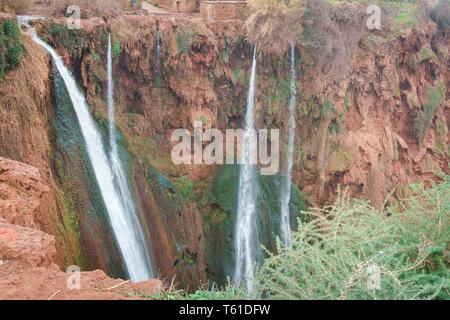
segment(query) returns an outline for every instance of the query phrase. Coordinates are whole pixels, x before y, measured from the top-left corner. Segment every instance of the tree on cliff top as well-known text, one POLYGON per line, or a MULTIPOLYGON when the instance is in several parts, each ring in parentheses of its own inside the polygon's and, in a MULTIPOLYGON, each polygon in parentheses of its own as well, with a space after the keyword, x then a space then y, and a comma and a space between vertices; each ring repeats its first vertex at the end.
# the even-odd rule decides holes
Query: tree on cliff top
POLYGON ((295 43, 300 37, 302 33, 301 17, 302 17, 306 7, 306 0, 247 0, 250 14, 246 22, 247 37, 251 43, 257 43, 264 51, 276 54, 281 54, 287 50, 291 43, 295 43))

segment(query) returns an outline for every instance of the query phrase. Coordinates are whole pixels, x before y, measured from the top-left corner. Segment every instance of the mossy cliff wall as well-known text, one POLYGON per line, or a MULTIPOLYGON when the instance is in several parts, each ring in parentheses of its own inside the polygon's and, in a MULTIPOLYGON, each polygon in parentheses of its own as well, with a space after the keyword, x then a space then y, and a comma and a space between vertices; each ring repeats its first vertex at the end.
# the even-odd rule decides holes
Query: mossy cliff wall
MULTIPOLYGON (((235 232, 239 181, 239 165, 224 165, 217 173, 212 183, 208 186, 200 200, 200 207, 205 219, 205 236, 207 240, 206 250, 207 274, 209 279, 220 284, 224 284, 228 276, 233 276, 235 261, 233 236, 235 232)), ((261 176, 258 182, 257 200, 258 210, 261 214, 258 218, 258 229, 259 237, 262 246, 271 251, 276 251, 276 242, 279 237, 281 224, 279 192, 282 176, 279 174, 274 176, 261 176)), ((297 219, 301 218, 300 212, 305 208, 305 200, 299 190, 294 186, 291 193, 290 212, 292 212, 291 225, 295 228, 297 224, 297 219)))
MULTIPOLYGON (((225 129, 242 127, 245 108, 253 45, 247 42, 242 21, 206 21, 200 18, 140 16, 129 15, 112 18, 83 20, 81 31, 69 31, 50 20, 39 26, 38 31, 58 49, 85 89, 92 112, 102 119, 106 113, 106 43, 108 31, 112 33, 114 48, 114 78, 116 85, 117 121, 133 159, 131 169, 137 196, 147 227, 157 265, 163 274, 169 277, 175 274, 182 284, 197 285, 209 278, 222 283, 232 268, 232 237, 236 200, 235 184, 239 171, 232 166, 175 166, 170 159, 172 130, 179 128, 191 129, 194 121, 201 120, 206 127, 225 129), (156 42, 158 32, 161 42, 160 61, 157 61, 156 42)), ((428 21, 422 25, 405 29, 389 35, 368 33, 359 41, 346 62, 349 71, 343 79, 338 80, 321 70, 311 50, 299 45, 295 49, 298 79, 297 132, 293 182, 313 205, 327 204, 335 199, 338 185, 347 189, 350 195, 369 200, 376 206, 382 206, 390 193, 388 202, 402 198, 403 186, 415 181, 432 178, 434 170, 448 170, 448 125, 449 117, 447 76, 448 56, 448 36, 439 32, 432 22, 428 21)), ((284 136, 287 122, 290 72, 288 54, 275 56, 261 50, 258 54, 258 74, 256 98, 256 123, 259 128, 280 128, 284 136)), ((276 232, 278 205, 276 201, 277 177, 263 178, 261 184, 263 233, 266 246, 273 248, 276 232)), ((300 197, 295 190, 291 207, 298 213, 300 197)))
MULTIPOLYGON (((55 175, 54 167, 53 130, 52 126, 53 118, 52 90, 53 86, 51 66, 49 57, 27 36, 21 34, 17 26, 18 35, 15 46, 23 47, 18 64, 13 68, 7 68, 8 72, 0 81, 0 156, 22 162, 38 168, 44 184, 49 187, 49 191, 43 194, 35 213, 34 219, 39 228, 49 234, 55 235, 58 254, 56 260, 60 267, 64 268, 72 264, 83 266, 83 260, 80 245, 76 233, 60 231, 64 228, 72 224, 73 219, 70 210, 65 204, 63 193, 55 175)), ((16 24, 15 18, 8 16, 7 20, 11 24, 16 24)), ((0 25, 3 25, 4 21, 0 15, 0 25)), ((2 55, 6 52, 2 51, 2 55)))
POLYGON ((53 115, 52 123, 54 142, 54 155, 53 160, 57 181, 62 191, 65 211, 63 221, 59 226, 58 231, 63 235, 70 235, 70 239, 74 239, 74 243, 70 243, 79 255, 85 269, 91 270, 102 269, 108 272, 111 276, 120 277, 126 277, 122 263, 123 263, 109 223, 107 212, 88 157, 80 127, 73 106, 62 79, 54 67, 53 82, 53 115))

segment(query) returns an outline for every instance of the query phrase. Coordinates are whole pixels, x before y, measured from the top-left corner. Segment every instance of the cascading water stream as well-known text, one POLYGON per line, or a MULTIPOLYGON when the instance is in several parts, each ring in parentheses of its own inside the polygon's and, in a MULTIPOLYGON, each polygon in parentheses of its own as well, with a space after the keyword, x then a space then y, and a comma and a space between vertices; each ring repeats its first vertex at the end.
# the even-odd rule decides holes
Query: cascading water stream
POLYGON ((54 49, 42 40, 31 30, 32 39, 46 50, 53 58, 57 69, 63 79, 76 113, 91 164, 105 204, 114 233, 125 262, 126 267, 132 281, 137 282, 153 278, 153 272, 142 230, 139 224, 126 181, 125 175, 123 171, 118 157, 109 159, 105 150, 101 135, 91 115, 84 95, 78 87, 74 78, 64 64, 61 58, 54 49))
POLYGON ((247 99, 247 107, 245 119, 244 150, 243 158, 244 162, 240 168, 238 203, 235 241, 236 263, 234 278, 234 282, 239 285, 244 281, 248 290, 253 289, 255 274, 255 265, 259 254, 259 244, 256 213, 257 209, 256 199, 257 195, 257 178, 256 165, 251 163, 252 153, 256 144, 256 137, 254 134, 254 108, 255 102, 256 68, 257 64, 256 57, 256 45, 255 47, 252 64, 252 68, 247 99))
POLYGON ((107 65, 108 89, 108 93, 107 100, 108 104, 109 126, 110 156, 110 161, 114 177, 114 183, 118 192, 125 211, 130 219, 131 226, 135 230, 137 239, 136 240, 140 242, 140 249, 143 261, 148 269, 149 277, 154 276, 151 265, 151 261, 146 243, 144 234, 140 225, 135 207, 133 202, 133 198, 129 188, 125 171, 121 162, 116 139, 115 117, 114 92, 113 69, 113 60, 111 40, 111 34, 108 34, 108 41, 107 65))
POLYGON ((296 125, 295 113, 296 111, 296 81, 295 58, 295 48, 293 44, 291 44, 291 77, 290 88, 289 111, 288 136, 286 158, 286 171, 282 183, 280 195, 281 221, 281 236, 284 243, 288 248, 292 245, 290 219, 290 213, 289 206, 291 195, 291 173, 293 165, 294 155, 294 149, 296 125))
POLYGON ((156 43, 156 58, 157 68, 157 72, 160 73, 160 61, 161 53, 160 48, 161 50, 160 41, 160 32, 161 31, 157 30, 156 43))

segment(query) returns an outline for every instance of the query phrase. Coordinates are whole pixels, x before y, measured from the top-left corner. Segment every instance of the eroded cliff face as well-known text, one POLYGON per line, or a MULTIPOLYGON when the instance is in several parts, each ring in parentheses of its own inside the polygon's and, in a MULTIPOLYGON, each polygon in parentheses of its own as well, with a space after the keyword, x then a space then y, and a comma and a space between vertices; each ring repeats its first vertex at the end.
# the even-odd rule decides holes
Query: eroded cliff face
POLYGON ((55 238, 39 230, 40 228, 39 224, 40 216, 43 212, 42 202, 46 197, 49 192, 49 188, 44 184, 38 169, 27 165, 4 158, 0 158, 0 222, 1 226, 0 249, 0 260, 20 260, 33 266, 39 266, 57 268, 54 262, 56 257, 55 238))
MULTIPOLYGON (((172 130, 180 128, 192 129, 193 121, 201 121, 205 126, 222 129, 242 127, 253 46, 246 41, 242 21, 206 21, 201 18, 137 16, 130 15, 102 20, 98 18, 83 21, 83 30, 69 31, 60 26, 57 21, 48 21, 37 28, 62 54, 83 83, 93 113, 101 123, 106 119, 106 45, 108 31, 113 35, 115 93, 117 108, 117 121, 133 159, 130 169, 147 227, 157 265, 166 277, 178 275, 177 279, 184 285, 197 286, 208 278, 221 282, 230 271, 232 263, 233 211, 237 193, 232 191, 237 176, 230 167, 206 166, 174 166, 170 159, 172 130), (157 36, 160 40, 160 60, 157 59, 157 36)), ((352 196, 369 200, 377 207, 404 198, 407 185, 415 181, 433 179, 436 171, 448 171, 448 128, 449 124, 448 59, 449 36, 439 31, 430 20, 417 28, 408 28, 396 34, 370 33, 360 39, 346 63, 349 71, 343 79, 324 73, 309 50, 301 46, 296 47, 298 90, 296 152, 292 179, 311 204, 320 205, 334 202, 338 184, 352 196)), ((290 72, 288 55, 274 56, 261 50, 258 56, 256 123, 259 128, 280 128, 284 134, 287 122, 290 72)), ((265 200, 267 217, 274 217, 278 211, 276 195, 269 192, 265 200)), ((275 225, 268 228, 265 244, 272 248, 277 232, 275 225)), ((291 205, 298 211, 302 207, 300 194, 291 205)), ((277 187, 276 178, 265 183, 277 187)), ((265 222, 276 224, 276 218, 265 222)))
MULTIPOLYGON (((16 212, 14 220, 10 220, 11 223, 21 223, 28 227, 38 226, 47 232, 56 236, 56 245, 58 249, 57 263, 62 266, 66 263, 76 263, 77 250, 69 244, 69 239, 58 231, 58 225, 63 219, 64 212, 63 203, 60 190, 56 183, 51 169, 52 147, 49 118, 52 110, 51 94, 52 90, 50 66, 48 57, 27 37, 23 37, 23 44, 27 52, 18 68, 8 73, 0 84, 0 156, 26 163, 31 164, 38 169, 42 177, 42 183, 37 183, 34 178, 22 179, 21 175, 13 178, 16 184, 11 186, 11 196, 20 196, 25 199, 24 194, 31 196, 26 205, 28 212, 20 212, 14 209, 15 204, 10 204, 8 208, 2 207, 1 216, 7 211, 16 212), (43 195, 38 203, 33 202, 31 195, 43 195), (48 187, 49 192, 42 192, 48 187)), ((17 200, 16 205, 21 206, 25 205, 17 200)), ((8 171, 3 174, 9 176, 8 171)))
POLYGON ((163 284, 157 280, 151 280, 137 284, 132 284, 127 281, 109 278, 103 271, 99 270, 74 274, 75 270, 66 273, 57 266, 58 260, 54 236, 45 232, 36 220, 36 208, 46 203, 46 195, 52 191, 46 186, 37 168, 15 161, 0 157, 0 285, 2 289, 0 293, 0 299, 34 299, 39 300, 56 299, 135 299, 150 298, 154 295, 159 293, 163 284))
MULTIPOLYGON (((411 29, 396 37, 377 43, 376 36, 368 37, 360 43, 354 60, 350 61, 352 70, 347 78, 339 83, 324 83, 323 95, 329 100, 322 103, 319 131, 303 131, 306 157, 305 161, 299 162, 298 181, 303 177, 302 190, 319 204, 333 202, 337 184, 348 189, 351 195, 370 200, 374 206, 382 206, 386 201, 390 202, 404 198, 405 186, 418 180, 425 181, 434 177, 434 173, 441 170, 448 171, 448 96, 448 37, 439 36, 434 24, 426 24, 421 30, 411 29), (392 197, 386 198, 392 192, 392 197)), ((306 102, 303 109, 306 114, 314 113, 306 102)), ((313 115, 312 122, 306 123, 305 128, 310 128, 315 122, 313 115)))
MULTIPOLYGON (((125 277, 121 258, 115 243, 96 182, 93 177, 76 117, 69 99, 58 75, 53 72, 53 65, 49 56, 24 33, 20 36, 25 52, 18 67, 6 75, 0 83, 0 156, 33 165, 35 172, 26 171, 24 176, 5 168, 0 182, 9 179, 8 183, 2 185, 2 196, 17 200, 5 202, 0 206, 0 217, 8 214, 8 222, 39 229, 54 236, 57 250, 55 261, 61 269, 73 265, 78 265, 84 270, 92 270, 100 268, 111 275, 125 277), (24 204, 25 195, 30 198, 24 204)), ((15 23, 14 17, 5 15, 5 19, 15 23)))

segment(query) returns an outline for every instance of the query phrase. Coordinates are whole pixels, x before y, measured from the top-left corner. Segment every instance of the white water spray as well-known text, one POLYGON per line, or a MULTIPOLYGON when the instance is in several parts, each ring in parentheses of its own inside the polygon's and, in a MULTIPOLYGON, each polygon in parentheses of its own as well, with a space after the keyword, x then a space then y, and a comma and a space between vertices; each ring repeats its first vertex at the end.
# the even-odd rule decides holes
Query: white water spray
POLYGON ((157 72, 160 72, 160 61, 161 53, 160 36, 160 32, 161 31, 157 30, 156 43, 156 54, 157 68, 157 72))
POLYGON ((292 246, 290 219, 290 214, 289 205, 291 197, 291 173, 293 165, 294 155, 294 149, 296 125, 296 120, 295 116, 296 110, 296 81, 295 58, 295 49, 293 44, 291 44, 291 77, 290 88, 289 111, 288 133, 288 137, 286 157, 286 171, 282 183, 280 195, 281 219, 281 234, 284 244, 288 247, 292 246))
POLYGON ((121 162, 116 139, 115 116, 115 109, 113 93, 114 93, 113 68, 113 60, 111 40, 111 34, 109 34, 108 39, 107 67, 108 85, 108 95, 107 100, 108 104, 109 126, 110 150, 110 161, 114 176, 114 183, 119 194, 120 199, 127 214, 130 218, 131 227, 133 228, 136 234, 136 239, 140 244, 140 248, 142 256, 141 258, 147 267, 149 275, 154 276, 151 266, 151 261, 143 232, 139 222, 131 193, 129 188, 125 171, 121 162))
POLYGON ((54 49, 42 40, 32 31, 32 39, 46 50, 53 57, 57 69, 63 79, 76 113, 91 164, 108 213, 111 224, 129 274, 132 281, 137 282, 153 278, 153 272, 145 242, 131 199, 128 189, 124 175, 119 174, 120 162, 118 158, 109 160, 105 151, 101 135, 91 115, 84 95, 78 87, 74 78, 64 64, 61 58, 54 49))
MULTIPOLYGON (((161 90, 161 83, 162 79, 161 72, 161 51, 160 36, 160 32, 161 31, 157 30, 156 41, 156 72, 158 84, 157 87, 157 95, 158 103, 159 113, 160 115, 162 111, 161 90)), ((162 127, 162 123, 160 123, 159 127, 162 127)))
POLYGON ((252 63, 252 67, 247 100, 247 107, 245 121, 244 164, 241 165, 240 170, 238 205, 236 223, 235 249, 236 255, 236 264, 234 278, 234 282, 238 285, 245 281, 248 290, 253 289, 255 275, 255 271, 259 250, 259 244, 256 213, 257 209, 256 199, 257 195, 257 181, 256 166, 251 164, 250 160, 253 152, 255 152, 256 138, 254 135, 254 113, 255 97, 256 75, 256 45, 252 63))

